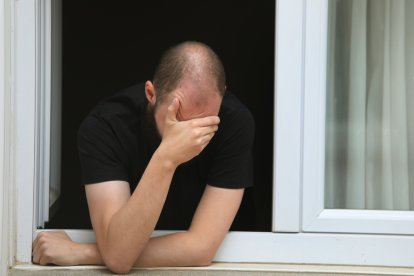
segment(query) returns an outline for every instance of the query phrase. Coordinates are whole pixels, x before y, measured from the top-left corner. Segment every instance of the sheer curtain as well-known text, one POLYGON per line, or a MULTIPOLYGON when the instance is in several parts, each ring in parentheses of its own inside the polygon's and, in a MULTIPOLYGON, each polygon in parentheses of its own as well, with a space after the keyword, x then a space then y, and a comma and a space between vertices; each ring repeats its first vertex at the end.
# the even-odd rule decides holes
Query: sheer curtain
POLYGON ((329 15, 326 129, 325 202, 326 208, 393 210, 414 210, 414 0, 337 0, 330 2, 329 15))

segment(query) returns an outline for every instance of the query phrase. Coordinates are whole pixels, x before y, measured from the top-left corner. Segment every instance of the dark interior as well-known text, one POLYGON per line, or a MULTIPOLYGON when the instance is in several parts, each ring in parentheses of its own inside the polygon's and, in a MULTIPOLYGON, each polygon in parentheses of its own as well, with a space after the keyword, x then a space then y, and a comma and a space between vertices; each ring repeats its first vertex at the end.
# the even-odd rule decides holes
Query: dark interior
POLYGON ((271 231, 273 148, 274 59, 275 1, 267 0, 256 0, 164 1, 160 0, 144 1, 87 1, 73 0, 63 2, 63 44, 62 163, 62 190, 60 208, 46 228, 91 229, 84 189, 80 182, 80 167, 77 154, 76 135, 81 121, 99 101, 130 85, 152 79, 152 73, 162 53, 169 47, 182 41, 191 40, 203 42, 212 47, 221 58, 226 70, 228 90, 232 91, 250 110, 255 118, 256 128, 254 151, 255 186, 246 190, 242 206, 231 230, 252 231, 271 231))

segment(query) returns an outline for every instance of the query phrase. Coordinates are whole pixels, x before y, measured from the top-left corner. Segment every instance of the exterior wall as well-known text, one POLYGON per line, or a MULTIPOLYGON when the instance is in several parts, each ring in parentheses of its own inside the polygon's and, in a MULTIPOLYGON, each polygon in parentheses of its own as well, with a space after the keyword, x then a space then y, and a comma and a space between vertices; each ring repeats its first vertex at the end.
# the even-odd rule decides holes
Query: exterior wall
POLYGON ((12 153, 13 151, 11 146, 12 138, 12 124, 13 120, 12 111, 12 59, 13 55, 12 48, 12 7, 12 1, 8 0, 0 0, 0 275, 7 275, 7 272, 13 261, 15 243, 13 217, 13 209, 14 199, 13 184, 12 153))

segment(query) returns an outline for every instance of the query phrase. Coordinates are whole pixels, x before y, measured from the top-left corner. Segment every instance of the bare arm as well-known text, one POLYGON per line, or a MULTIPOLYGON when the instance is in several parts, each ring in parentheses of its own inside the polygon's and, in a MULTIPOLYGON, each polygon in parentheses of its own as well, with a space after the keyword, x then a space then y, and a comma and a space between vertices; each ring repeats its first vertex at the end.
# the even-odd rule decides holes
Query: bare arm
MULTIPOLYGON (((226 189, 207 186, 196 212, 189 230, 185 232, 176 233, 161 237, 151 238, 136 261, 134 265, 152 267, 157 266, 201 266, 210 264, 215 254, 226 234, 230 226, 239 207, 243 193, 243 189, 226 189)), ((96 244, 80 244, 72 242, 63 232, 53 233, 45 233, 36 243, 34 251, 34 255, 39 257, 35 260, 42 264, 51 263, 67 265, 82 264, 105 264, 96 244), (55 242, 56 246, 44 246, 49 252, 44 251, 40 249, 44 244, 55 242)))
POLYGON ((138 259, 136 263, 137 266, 198 266, 209 265, 230 227, 238 210, 243 194, 244 189, 227 189, 207 186, 193 218, 192 223, 188 231, 155 238, 151 239, 138 259))
POLYGON ((86 193, 91 216, 92 223, 100 253, 106 266, 115 272, 122 273, 127 272, 135 261, 148 241, 149 237, 155 226, 167 195, 171 179, 174 171, 173 168, 163 166, 161 161, 153 157, 144 174, 139 184, 133 194, 129 196, 129 184, 126 182, 114 181, 103 183, 88 185, 86 187, 86 193))
MULTIPOLYGON (((131 196, 128 182, 121 181, 111 181, 86 185, 86 193, 91 219, 97 242, 98 249, 103 262, 111 270, 118 273, 125 273, 129 271, 141 254, 146 245, 159 217, 167 195, 173 175, 177 166, 191 159, 200 153, 210 141, 218 127, 219 120, 218 116, 212 116, 180 122, 176 119, 179 108, 179 101, 175 98, 168 108, 164 128, 162 142, 153 155, 136 188, 131 196)), ((34 262, 42 260, 41 254, 34 253, 39 251, 38 241, 33 246, 34 262)))
POLYGON ((162 142, 152 157, 134 192, 130 196, 128 183, 119 181, 112 181, 104 183, 86 185, 86 192, 93 228, 95 232, 99 251, 106 266, 114 272, 123 273, 128 272, 140 255, 146 245, 159 217, 166 198, 173 175, 177 166, 191 159, 202 151, 212 138, 217 128, 220 119, 216 116, 212 116, 181 122, 176 118, 179 107, 179 101, 175 98, 168 108, 163 134, 162 142))

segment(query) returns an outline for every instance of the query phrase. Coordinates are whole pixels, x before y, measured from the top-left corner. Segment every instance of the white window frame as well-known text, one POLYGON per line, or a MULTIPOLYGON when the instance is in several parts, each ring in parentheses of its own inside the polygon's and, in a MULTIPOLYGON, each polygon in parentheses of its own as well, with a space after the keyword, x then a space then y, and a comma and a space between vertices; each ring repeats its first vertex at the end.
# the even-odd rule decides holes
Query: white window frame
POLYGON ((325 173, 325 121, 326 99, 327 55, 328 27, 328 0, 317 0, 306 8, 306 24, 305 53, 304 107, 303 172, 303 231, 310 232, 360 233, 381 234, 401 234, 414 235, 414 211, 393 211, 363 210, 329 209, 325 209, 324 177, 325 173))
POLYGON ((61 150, 61 72, 61 52, 61 16, 62 0, 44 0, 36 2, 38 18, 37 22, 36 77, 37 84, 36 91, 36 136, 35 159, 38 165, 36 167, 36 183, 38 184, 36 188, 37 216, 36 226, 44 228, 46 222, 51 218, 58 207, 61 187, 60 180, 61 150))
MULTIPOLYGON (((278 0, 276 7, 276 91, 275 104, 277 108, 275 116, 275 135, 276 139, 274 178, 275 183, 273 232, 231 232, 227 236, 215 257, 215 261, 228 262, 314 263, 323 264, 375 265, 388 266, 414 266, 414 237, 407 235, 389 235, 310 233, 301 232, 302 226, 302 170, 304 154, 303 148, 304 136, 303 106, 305 95, 305 32, 306 16, 311 16, 308 9, 321 7, 326 0, 314 0, 310 1, 300 0, 278 0)), ((17 228, 14 236, 18 244, 12 254, 17 262, 31 262, 31 243, 34 235, 39 231, 35 229, 35 215, 36 161, 36 89, 37 85, 36 44, 38 7, 39 0, 26 0, 13 2, 14 27, 12 34, 15 43, 12 68, 13 78, 13 137, 12 146, 13 152, 12 169, 14 173, 13 186, 16 190, 17 202, 10 207, 15 211, 17 228)), ((76 241, 93 241, 94 237, 92 231, 68 230, 69 235, 76 241)), ((155 235, 161 235, 166 233, 157 231, 155 235)), ((0 105, 5 103, 1 96, 0 105)))
POLYGON ((274 135, 275 139, 274 154, 274 165, 273 214, 272 223, 274 232, 300 232, 301 228, 300 219, 301 215, 302 143, 302 120, 303 108, 302 104, 303 90, 303 54, 305 1, 300 0, 290 1, 282 1, 278 0, 276 7, 275 82, 275 120, 274 135), (287 211, 290 215, 286 216, 287 211))
POLYGON ((35 121, 36 125, 35 129, 36 133, 35 139, 36 143, 35 152, 35 156, 37 164, 35 172, 36 178, 36 195, 35 200, 37 204, 36 219, 36 226, 44 227, 44 222, 48 221, 49 211, 49 196, 50 170, 50 166, 51 140, 50 142, 51 128, 50 120, 51 118, 51 63, 51 4, 46 1, 39 1, 37 4, 37 12, 39 20, 36 20, 37 27, 36 64, 36 81, 37 85, 36 90, 36 114, 35 121))
POLYGON ((14 178, 14 182, 16 193, 16 208, 15 212, 16 218, 16 249, 15 256, 17 261, 31 262, 31 252, 32 234, 35 230, 34 221, 36 208, 34 199, 35 197, 36 171, 35 155, 36 135, 35 128, 36 124, 35 120, 36 116, 36 87, 37 83, 36 52, 37 46, 36 31, 36 7, 37 1, 13 1, 13 7, 11 11, 14 16, 13 37, 15 54, 14 55, 14 64, 12 72, 14 85, 13 90, 14 104, 13 108, 14 120, 13 134, 14 138, 13 142, 14 156, 13 164, 14 178))

